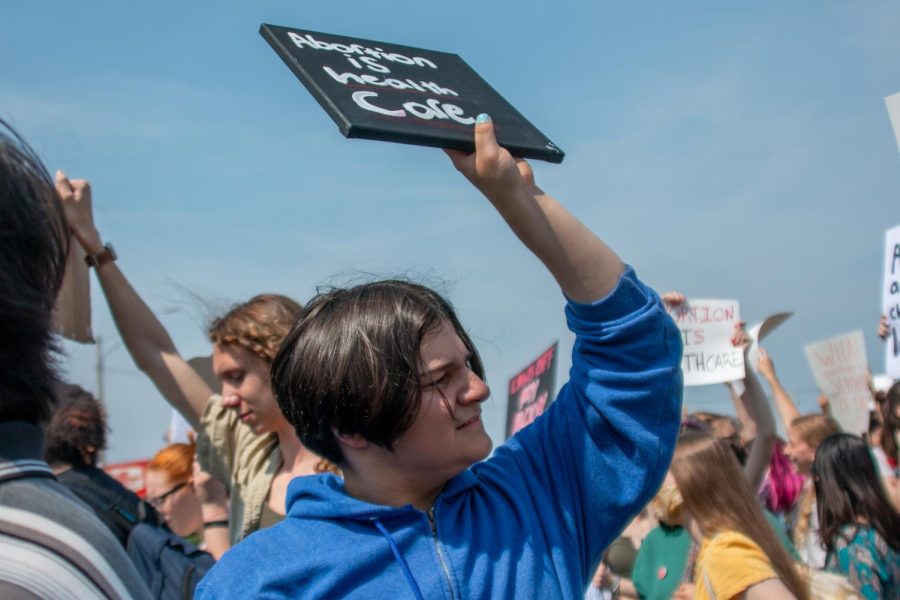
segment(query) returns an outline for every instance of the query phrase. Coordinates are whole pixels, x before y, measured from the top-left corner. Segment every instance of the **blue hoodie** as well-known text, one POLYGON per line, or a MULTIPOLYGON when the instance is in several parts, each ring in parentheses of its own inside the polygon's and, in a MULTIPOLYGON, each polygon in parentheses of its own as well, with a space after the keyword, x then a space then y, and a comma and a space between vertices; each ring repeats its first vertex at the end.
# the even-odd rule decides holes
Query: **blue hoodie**
POLYGON ((197 588, 195 598, 303 598, 416 599, 581 598, 605 548, 657 490, 671 460, 679 424, 682 391, 680 334, 655 293, 640 282, 629 268, 609 297, 592 304, 567 303, 566 314, 569 327, 576 336, 570 378, 546 413, 497 449, 493 456, 451 479, 430 511, 370 504, 345 494, 342 480, 329 474, 294 478, 287 491, 288 518, 271 528, 253 534, 225 554, 197 588))

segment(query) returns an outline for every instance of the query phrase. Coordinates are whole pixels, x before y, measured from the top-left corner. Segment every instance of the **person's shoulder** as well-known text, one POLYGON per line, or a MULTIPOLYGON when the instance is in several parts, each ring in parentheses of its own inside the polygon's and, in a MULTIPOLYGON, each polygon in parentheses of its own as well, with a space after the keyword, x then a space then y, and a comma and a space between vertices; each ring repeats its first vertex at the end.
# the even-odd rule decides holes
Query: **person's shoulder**
POLYGON ((54 479, 13 481, 8 484, 20 484, 20 489, 5 489, 0 506, 0 528, 15 529, 17 538, 32 541, 57 554, 60 560, 85 573, 90 573, 93 580, 106 590, 115 590, 114 597, 145 597, 146 589, 121 545, 90 508, 54 479))
POLYGON ((329 525, 318 520, 289 517, 273 526, 254 532, 226 552, 206 575, 198 587, 194 598, 240 597, 255 597, 272 581, 292 582, 298 586, 329 567, 329 558, 335 555, 338 540, 333 534, 322 531, 329 525))

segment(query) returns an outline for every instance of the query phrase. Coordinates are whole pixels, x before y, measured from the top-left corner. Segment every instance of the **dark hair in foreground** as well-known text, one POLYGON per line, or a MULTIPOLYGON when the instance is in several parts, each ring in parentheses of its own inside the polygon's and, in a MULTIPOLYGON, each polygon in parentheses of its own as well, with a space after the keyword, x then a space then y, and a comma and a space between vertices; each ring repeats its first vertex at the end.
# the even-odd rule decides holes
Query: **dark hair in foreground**
POLYGON ((282 412, 295 429, 304 446, 335 463, 343 461, 343 454, 333 432, 358 435, 389 450, 397 438, 409 428, 417 416, 423 387, 420 350, 424 338, 447 322, 461 339, 470 355, 471 370, 480 377, 484 377, 482 362, 471 340, 462 327, 450 303, 436 292, 419 284, 398 280, 388 280, 321 292, 309 302, 285 340, 272 364, 272 387, 282 412))
POLYGON ((671 470, 684 501, 684 506, 694 517, 708 535, 725 531, 737 531, 751 539, 766 555, 782 583, 799 599, 809 598, 809 594, 805 584, 794 567, 792 561, 765 517, 752 489, 729 445, 724 441, 703 433, 687 432, 679 436, 671 470))
POLYGON ((0 422, 17 420, 38 424, 47 420, 54 398, 54 387, 57 381, 54 359, 57 348, 51 329, 53 307, 63 277, 68 249, 68 231, 52 180, 40 159, 19 134, 0 118, 0 366, 0 422))
POLYGON ((834 551, 835 541, 844 526, 851 526, 847 539, 851 540, 859 526, 859 518, 872 528, 896 551, 900 551, 900 516, 893 508, 886 495, 867 444, 859 436, 843 433, 839 433, 826 438, 817 449, 813 467, 813 473, 819 521, 819 532, 826 549, 830 552, 834 551))
POLYGON ((65 464, 73 466, 96 466, 98 453, 106 448, 108 431, 105 412, 100 403, 88 392, 76 385, 64 384, 60 386, 59 403, 55 409, 45 430, 44 451, 45 460, 51 464, 65 464))

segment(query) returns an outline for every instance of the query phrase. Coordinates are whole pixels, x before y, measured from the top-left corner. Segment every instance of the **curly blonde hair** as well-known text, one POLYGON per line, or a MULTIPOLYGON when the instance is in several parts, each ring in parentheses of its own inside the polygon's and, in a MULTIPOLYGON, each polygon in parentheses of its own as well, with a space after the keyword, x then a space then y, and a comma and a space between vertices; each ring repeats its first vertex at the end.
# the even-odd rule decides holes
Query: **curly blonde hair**
POLYGON ((276 294, 261 294, 233 307, 224 315, 212 321, 207 331, 209 339, 212 343, 221 345, 236 344, 257 355, 268 363, 272 362, 283 340, 289 332, 302 308, 300 304, 288 297, 276 294))

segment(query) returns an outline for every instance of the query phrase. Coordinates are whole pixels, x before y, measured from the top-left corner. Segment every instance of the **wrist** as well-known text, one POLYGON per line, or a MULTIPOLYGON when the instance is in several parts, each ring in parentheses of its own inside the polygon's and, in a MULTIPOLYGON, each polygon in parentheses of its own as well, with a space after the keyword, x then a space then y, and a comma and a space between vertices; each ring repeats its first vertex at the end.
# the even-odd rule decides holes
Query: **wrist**
POLYGON ((217 520, 228 519, 228 513, 224 503, 220 504, 201 504, 201 514, 204 521, 213 521, 217 520))
POLYGON ((104 245, 101 237, 96 230, 92 230, 91 232, 85 233, 77 231, 74 232, 76 238, 83 249, 88 255, 93 255, 101 253, 104 249, 104 245))

